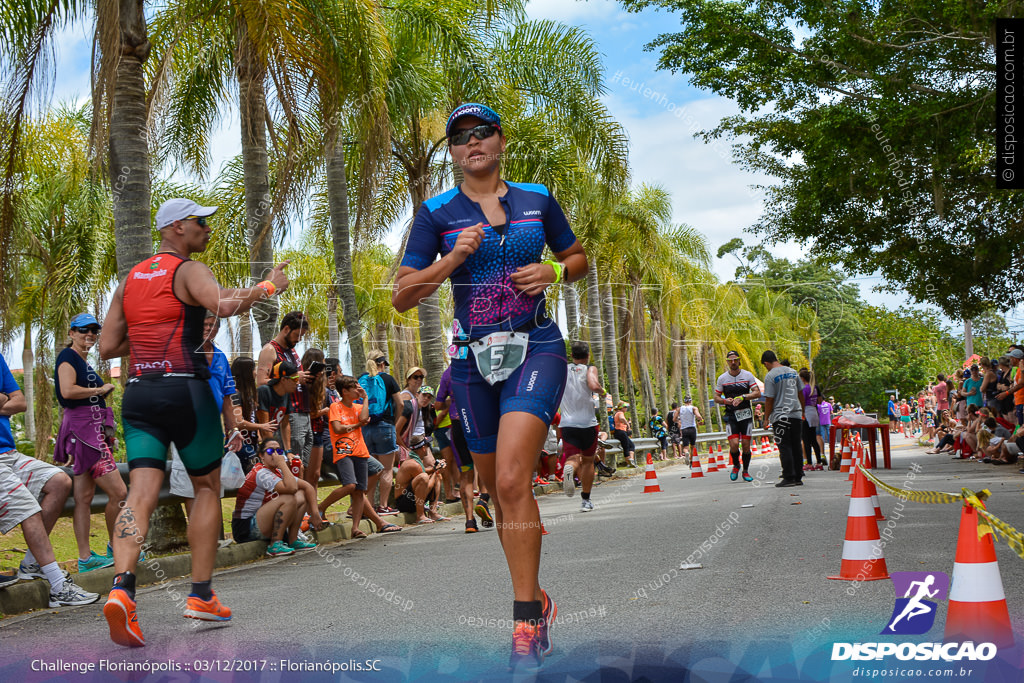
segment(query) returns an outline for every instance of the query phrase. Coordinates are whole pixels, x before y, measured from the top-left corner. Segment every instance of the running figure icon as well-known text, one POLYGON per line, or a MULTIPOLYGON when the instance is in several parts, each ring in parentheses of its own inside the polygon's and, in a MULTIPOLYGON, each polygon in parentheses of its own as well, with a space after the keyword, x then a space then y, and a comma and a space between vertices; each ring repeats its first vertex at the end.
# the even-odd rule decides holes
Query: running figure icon
POLYGON ((939 589, 928 590, 934 583, 935 579, 934 575, 929 574, 924 581, 917 581, 911 582, 910 586, 903 597, 909 600, 901 613, 889 624, 888 629, 893 631, 896 624, 905 617, 908 621, 916 616, 927 614, 934 611, 934 607, 921 601, 926 597, 933 598, 939 593, 939 589), (911 597, 911 592, 916 588, 917 591, 915 596, 911 597))
POLYGON ((949 576, 942 572, 892 572, 892 578, 896 597, 894 607, 888 624, 882 631, 883 635, 899 634, 903 635, 924 634, 933 627, 938 607, 937 601, 946 600, 949 588, 949 576))

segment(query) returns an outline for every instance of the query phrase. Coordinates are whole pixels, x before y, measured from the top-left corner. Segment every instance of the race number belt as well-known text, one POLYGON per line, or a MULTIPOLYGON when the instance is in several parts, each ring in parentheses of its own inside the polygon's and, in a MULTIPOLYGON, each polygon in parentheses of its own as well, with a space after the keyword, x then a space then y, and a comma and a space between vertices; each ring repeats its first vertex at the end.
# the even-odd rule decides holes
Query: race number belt
POLYGON ((752 418, 752 411, 749 407, 745 409, 739 410, 734 411, 734 419, 737 421, 741 421, 748 420, 752 418))
POLYGON ((502 331, 487 335, 479 340, 467 344, 473 352, 479 374, 491 385, 506 379, 525 361, 528 346, 529 338, 528 333, 502 331))

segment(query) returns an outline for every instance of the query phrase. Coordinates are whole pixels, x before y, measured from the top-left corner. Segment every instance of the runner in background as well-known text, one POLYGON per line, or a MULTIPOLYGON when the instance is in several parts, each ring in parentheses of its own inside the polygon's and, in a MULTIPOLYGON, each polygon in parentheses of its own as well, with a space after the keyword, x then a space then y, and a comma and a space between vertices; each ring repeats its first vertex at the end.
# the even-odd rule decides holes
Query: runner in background
POLYGON ((566 386, 560 406, 564 464, 563 473, 563 489, 567 496, 573 496, 575 491, 574 476, 578 471, 581 482, 581 512, 593 511, 594 507, 590 497, 595 473, 595 455, 598 443, 598 424, 594 394, 602 395, 603 391, 596 367, 589 364, 590 348, 586 342, 576 341, 571 346, 572 361, 567 367, 566 386))
POLYGON ((688 394, 684 399, 684 405, 678 409, 678 421, 683 454, 686 461, 687 466, 691 466, 693 457, 698 457, 697 442, 697 425, 705 425, 705 420, 701 415, 698 408, 692 404, 692 399, 688 394))
POLYGON ((751 443, 753 428, 753 412, 750 400, 758 398, 761 394, 756 377, 748 371, 740 368, 740 357, 736 351, 731 350, 726 353, 727 371, 718 377, 714 393, 715 403, 725 406, 726 428, 730 450, 730 458, 732 463, 731 480, 736 481, 740 472, 741 447, 742 449, 742 474, 744 481, 749 482, 753 480, 748 471, 751 458, 751 443))

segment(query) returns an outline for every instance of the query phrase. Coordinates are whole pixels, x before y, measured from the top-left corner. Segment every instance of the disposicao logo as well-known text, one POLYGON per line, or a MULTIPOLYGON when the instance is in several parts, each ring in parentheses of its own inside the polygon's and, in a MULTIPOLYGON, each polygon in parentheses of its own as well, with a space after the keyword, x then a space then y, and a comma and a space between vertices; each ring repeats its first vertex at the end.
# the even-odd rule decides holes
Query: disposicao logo
MULTIPOLYGON (((939 602, 947 599, 950 581, 948 575, 943 572, 893 572, 891 576, 896 596, 894 609, 881 635, 922 635, 933 628, 939 602)), ((895 656, 898 660, 986 661, 995 657, 998 648, 992 643, 977 643, 968 641, 961 643, 956 642, 942 643, 891 643, 887 642, 851 643, 834 643, 831 655, 832 661, 849 660, 880 660, 888 656, 895 656)))
POLYGON ((949 576, 943 572, 893 572, 891 576, 896 594, 895 606, 889 621, 880 634, 885 635, 918 635, 926 633, 933 627, 937 610, 937 602, 946 600, 949 587, 949 576))

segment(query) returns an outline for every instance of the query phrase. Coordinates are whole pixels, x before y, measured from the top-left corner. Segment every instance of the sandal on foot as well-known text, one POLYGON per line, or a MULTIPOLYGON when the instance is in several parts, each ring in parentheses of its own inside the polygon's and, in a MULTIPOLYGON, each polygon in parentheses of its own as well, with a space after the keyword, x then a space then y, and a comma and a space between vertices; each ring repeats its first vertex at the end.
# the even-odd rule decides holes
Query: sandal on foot
POLYGON ((391 523, 393 524, 387 524, 382 527, 378 530, 378 533, 389 533, 402 531, 403 528, 401 526, 391 523))
POLYGON ((367 537, 366 533, 358 529, 352 531, 351 536, 352 539, 361 539, 367 537))

